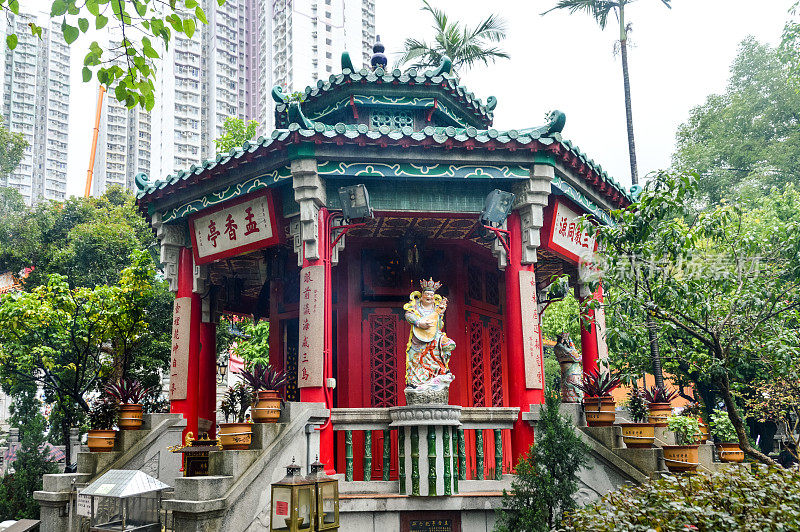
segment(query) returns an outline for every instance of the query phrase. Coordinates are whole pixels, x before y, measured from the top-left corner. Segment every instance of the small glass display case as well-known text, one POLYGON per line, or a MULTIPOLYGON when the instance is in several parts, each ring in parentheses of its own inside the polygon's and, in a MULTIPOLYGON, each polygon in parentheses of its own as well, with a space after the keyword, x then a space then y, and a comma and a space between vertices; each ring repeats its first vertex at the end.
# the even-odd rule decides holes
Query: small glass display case
POLYGON ((78 499, 79 513, 89 518, 90 532, 119 532, 123 531, 158 532, 162 530, 160 514, 162 491, 169 488, 168 485, 138 470, 110 470, 79 492, 78 499))

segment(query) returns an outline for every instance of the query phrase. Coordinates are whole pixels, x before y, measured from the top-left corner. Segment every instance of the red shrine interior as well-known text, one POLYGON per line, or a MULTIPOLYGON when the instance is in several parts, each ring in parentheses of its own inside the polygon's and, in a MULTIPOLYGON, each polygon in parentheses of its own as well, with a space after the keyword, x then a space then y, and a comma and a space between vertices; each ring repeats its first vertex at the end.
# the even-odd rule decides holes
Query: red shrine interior
MULTIPOLYGON (((475 214, 376 213, 376 218, 347 234, 345 247, 332 271, 333 347, 334 407, 382 408, 405 405, 405 352, 410 330, 402 309, 412 291, 419 290, 419 280, 430 277, 443 283, 439 293, 448 298, 444 332, 458 344, 449 364, 456 381, 450 387, 450 404, 473 407, 509 406, 508 375, 504 330, 505 278, 491 249, 492 240, 481 227, 475 214)), ((267 258, 270 270, 268 313, 270 320, 270 362, 286 369, 290 379, 286 392, 288 400, 300 400, 297 379, 300 269, 289 247, 271 248, 267 258)), ((256 263, 262 251, 213 263, 211 274, 213 284, 222 286, 225 310, 245 314, 257 312, 260 291, 256 263), (230 276, 241 281, 241 294, 237 304, 223 293, 230 288, 230 276)), ((575 273, 574 266, 541 248, 536 268, 538 282, 544 288, 553 274, 575 273)), ((383 431, 372 432, 373 478, 381 478, 382 469, 383 431)), ((494 477, 494 437, 486 430, 484 478, 494 477)), ((474 431, 466 431, 467 478, 475 478, 474 431)), ((335 470, 344 471, 344 432, 335 435, 335 470)), ((354 470, 358 481, 363 470, 363 453, 354 453, 354 470)), ((391 471, 394 479, 397 474, 396 442, 392 442, 391 471)), ((354 430, 354 449, 364 448, 364 433, 354 430)), ((503 471, 511 471, 512 453, 504 453, 503 471)), ((503 447, 511 447, 509 430, 502 430, 503 447)))

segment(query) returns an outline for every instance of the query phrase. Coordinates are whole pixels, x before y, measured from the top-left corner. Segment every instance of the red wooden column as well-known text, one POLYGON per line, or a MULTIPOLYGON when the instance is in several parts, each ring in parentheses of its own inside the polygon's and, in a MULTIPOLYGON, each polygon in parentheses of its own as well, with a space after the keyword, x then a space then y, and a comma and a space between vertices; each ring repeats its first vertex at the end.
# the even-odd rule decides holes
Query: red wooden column
MULTIPOLYGON (((304 315, 304 306, 306 302, 306 289, 310 286, 305 278, 308 274, 319 275, 318 267, 321 266, 322 280, 322 349, 320 353, 316 351, 312 342, 311 349, 303 351, 310 346, 301 345, 299 349, 299 364, 300 374, 298 379, 301 402, 311 402, 324 403, 329 410, 333 407, 332 392, 327 386, 327 379, 332 376, 333 323, 332 316, 333 312, 332 301, 332 271, 330 242, 330 214, 325 207, 320 207, 318 214, 318 239, 319 259, 311 260, 304 254, 301 273, 300 318, 300 334, 301 344, 304 340, 304 318, 309 318, 312 322, 319 319, 320 315, 304 315), (319 386, 304 386, 304 357, 306 353, 311 357, 321 357, 322 369, 322 378, 319 386)), ((318 428, 320 436, 320 447, 319 460, 326 465, 326 472, 334 475, 333 428, 329 418, 326 423, 318 428)), ((317 293, 316 287, 309 293, 317 293)), ((311 367, 315 366, 312 360, 311 367)), ((312 374, 311 379, 316 379, 312 374)))
MULTIPOLYGON (((522 421, 522 412, 530 412, 530 404, 539 404, 543 402, 543 389, 529 388, 528 375, 534 368, 526 367, 525 352, 525 338, 523 332, 523 306, 520 281, 521 272, 526 271, 533 273, 533 265, 522 265, 522 245, 520 216, 518 212, 512 212, 507 219, 509 250, 505 272, 505 308, 509 395, 509 406, 520 407, 520 415, 511 432, 511 446, 512 464, 516 465, 520 457, 527 453, 534 440, 533 427, 526 421, 522 421)), ((534 306, 534 316, 536 320, 536 336, 530 339, 538 348, 538 361, 532 361, 542 368, 541 337, 538 325, 538 309, 534 306)))
POLYGON ((183 246, 179 251, 178 272, 178 286, 173 318, 173 345, 170 390, 170 413, 181 413, 187 421, 187 425, 183 432, 183 439, 189 431, 196 439, 198 435, 198 414, 200 406, 199 391, 199 379, 202 305, 200 296, 193 292, 193 260, 191 250, 183 246), (189 317, 189 326, 180 323, 189 317))
POLYGON ((216 323, 200 323, 199 332, 198 383, 198 430, 207 431, 210 437, 214 437, 216 433, 216 418, 215 414, 216 406, 216 328, 216 323))
MULTIPOLYGON (((596 311, 592 309, 582 311, 581 320, 581 336, 582 358, 583 372, 598 371, 598 360, 602 354, 605 359, 605 338, 599 338, 598 331, 598 321, 603 327, 604 323, 604 319, 597 319, 596 311), (587 318, 589 322, 586 325, 587 318)), ((602 303, 603 301, 603 293, 602 286, 600 283, 594 293, 590 293, 584 285, 579 283, 577 288, 578 298, 582 304, 587 300, 594 299, 602 303)), ((598 313, 602 314, 602 309, 598 313)))

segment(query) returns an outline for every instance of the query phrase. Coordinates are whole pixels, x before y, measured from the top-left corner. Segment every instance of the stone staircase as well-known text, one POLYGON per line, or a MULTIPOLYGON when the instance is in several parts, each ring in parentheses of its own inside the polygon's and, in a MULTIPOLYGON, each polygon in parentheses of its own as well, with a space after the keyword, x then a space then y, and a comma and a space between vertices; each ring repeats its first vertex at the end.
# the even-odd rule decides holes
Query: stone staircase
POLYGON ((87 447, 83 446, 77 457, 77 471, 73 473, 53 474, 43 476, 43 489, 34 493, 34 499, 40 502, 41 532, 72 530, 77 530, 77 527, 70 527, 70 520, 74 519, 75 509, 76 489, 85 486, 110 469, 140 470, 170 485, 174 484, 176 478, 180 476, 181 460, 180 456, 167 450, 167 446, 180 445, 182 432, 187 424, 180 414, 144 414, 143 425, 139 431, 118 431, 113 452, 89 452, 87 447))
POLYGON ((175 479, 175 490, 171 499, 163 500, 162 507, 172 514, 172 531, 179 532, 221 530, 254 531, 269 530, 271 484, 285 476, 285 466, 293 460, 306 471, 307 465, 315 460, 319 449, 319 437, 316 428, 327 420, 328 413, 323 404, 309 403, 287 403, 277 424, 253 424, 253 439, 249 451, 212 451, 209 456, 209 476, 179 478, 175 479))
MULTIPOLYGON (((648 449, 627 448, 623 441, 620 426, 602 427, 587 427, 581 404, 562 404, 560 410, 576 427, 576 432, 590 448, 590 467, 581 471, 579 475, 582 483, 577 495, 579 504, 585 504, 608 492, 625 484, 640 483, 667 472, 663 456, 662 446, 675 444, 674 434, 665 428, 655 427, 655 447, 648 449)), ((707 443, 699 445, 699 471, 708 472, 717 471, 732 465, 715 461, 713 444, 707 443)), ((531 412, 523 414, 523 418, 534 424, 538 421, 540 406, 532 405, 531 412)), ((624 422, 628 421, 624 412, 617 412, 617 422, 624 422)))

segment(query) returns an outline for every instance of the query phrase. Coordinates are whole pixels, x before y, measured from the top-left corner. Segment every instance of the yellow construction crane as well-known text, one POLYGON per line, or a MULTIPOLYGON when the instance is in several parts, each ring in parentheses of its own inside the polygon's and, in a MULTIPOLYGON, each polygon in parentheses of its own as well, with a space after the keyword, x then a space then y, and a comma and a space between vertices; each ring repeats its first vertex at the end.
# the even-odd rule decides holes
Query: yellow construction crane
POLYGON ((97 107, 96 110, 95 126, 93 130, 89 166, 87 173, 87 176, 84 197, 88 198, 90 195, 94 169, 95 159, 99 134, 100 123, 102 112, 102 107, 104 95, 106 91, 104 86, 100 85, 98 93, 97 107))

